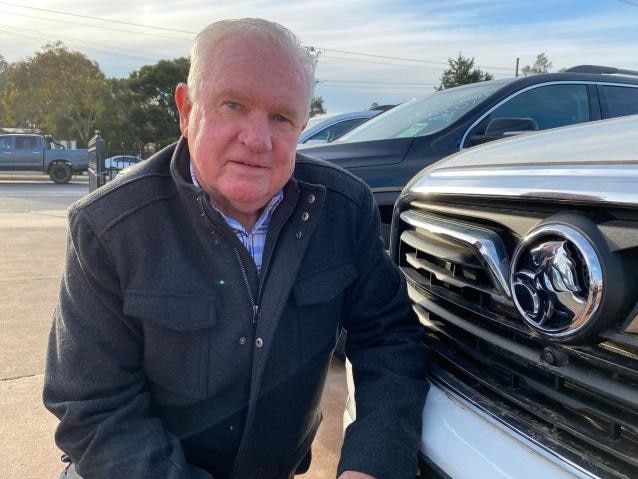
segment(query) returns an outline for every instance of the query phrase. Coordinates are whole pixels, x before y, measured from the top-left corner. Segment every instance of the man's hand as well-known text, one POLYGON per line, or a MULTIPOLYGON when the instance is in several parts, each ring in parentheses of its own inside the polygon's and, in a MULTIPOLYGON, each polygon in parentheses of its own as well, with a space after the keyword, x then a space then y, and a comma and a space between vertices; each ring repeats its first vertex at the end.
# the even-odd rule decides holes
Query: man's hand
POLYGON ((375 477, 361 472, 353 471, 344 471, 339 477, 338 479, 376 479, 375 477))

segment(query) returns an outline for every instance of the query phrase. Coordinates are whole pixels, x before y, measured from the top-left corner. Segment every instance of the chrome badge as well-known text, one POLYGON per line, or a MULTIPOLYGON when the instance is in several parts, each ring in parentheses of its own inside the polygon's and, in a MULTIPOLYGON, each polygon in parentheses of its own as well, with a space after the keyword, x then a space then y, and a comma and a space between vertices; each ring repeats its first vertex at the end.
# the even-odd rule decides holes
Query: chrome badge
POLYGON ((510 278, 513 299, 517 308, 527 323, 539 332, 551 337, 567 339, 580 331, 591 322, 600 305, 603 288, 603 280, 601 263, 591 243, 586 236, 570 226, 559 224, 546 224, 529 233, 516 249, 513 257, 510 278))

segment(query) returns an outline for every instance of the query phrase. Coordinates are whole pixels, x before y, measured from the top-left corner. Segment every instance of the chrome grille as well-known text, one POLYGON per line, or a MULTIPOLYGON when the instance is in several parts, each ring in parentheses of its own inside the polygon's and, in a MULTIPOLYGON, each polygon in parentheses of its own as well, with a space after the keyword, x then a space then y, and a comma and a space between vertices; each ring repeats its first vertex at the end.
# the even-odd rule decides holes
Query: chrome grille
MULTIPOLYGON (((540 337, 522 319, 511 298, 508 262, 521 236, 507 223, 516 223, 517 212, 501 207, 497 216, 478 212, 476 206, 462 208, 429 207, 423 202, 414 202, 400 213, 397 259, 407 280, 409 293, 416 312, 427 329, 427 342, 433 354, 432 377, 478 403, 504 422, 520 430, 601 477, 638 477, 638 336, 622 329, 636 314, 620 317, 613 327, 601 333, 598 343, 564 344, 540 337)), ((528 225, 533 217, 543 217, 541 212, 537 215, 527 215, 528 225)))

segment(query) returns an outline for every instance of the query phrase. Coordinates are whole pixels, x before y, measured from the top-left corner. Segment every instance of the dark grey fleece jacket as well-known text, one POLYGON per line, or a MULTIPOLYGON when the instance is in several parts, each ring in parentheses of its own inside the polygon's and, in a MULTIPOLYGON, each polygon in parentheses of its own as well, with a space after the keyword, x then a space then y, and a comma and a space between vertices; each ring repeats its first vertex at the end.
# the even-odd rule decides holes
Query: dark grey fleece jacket
POLYGON ((421 426, 421 414, 427 389, 425 351, 421 341, 421 330, 408 302, 404 280, 385 252, 379 234, 379 217, 370 191, 363 182, 334 165, 298 156, 294 174, 284 190, 284 199, 274 214, 268 235, 261 277, 246 250, 220 216, 211 207, 206 193, 190 183, 188 143, 182 139, 125 175, 79 201, 70 208, 66 263, 50 338, 45 376, 44 403, 60 420, 55 440, 84 478, 190 478, 275 479, 291 477, 307 454, 321 419, 319 402, 339 326, 349 331, 346 352, 352 363, 356 387, 357 419, 347 430, 338 472, 351 468, 383 479, 414 477, 421 426))

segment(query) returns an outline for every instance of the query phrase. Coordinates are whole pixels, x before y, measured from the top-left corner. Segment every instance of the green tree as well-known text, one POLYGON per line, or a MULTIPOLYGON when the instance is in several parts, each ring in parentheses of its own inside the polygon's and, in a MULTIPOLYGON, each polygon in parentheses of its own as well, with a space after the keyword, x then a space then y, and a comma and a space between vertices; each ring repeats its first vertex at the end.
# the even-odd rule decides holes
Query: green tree
POLYGON ((372 110, 379 107, 380 106, 378 102, 374 102, 370 105, 369 110, 372 110))
POLYGON ((322 96, 318 96, 320 97, 313 97, 311 102, 310 115, 308 116, 312 117, 326 113, 326 111, 324 107, 324 100, 322 96))
POLYGON ((491 74, 474 67, 474 58, 462 57, 461 51, 456 58, 448 58, 449 68, 445 70, 441 76, 441 84, 434 89, 441 90, 460 85, 473 83, 481 81, 491 80, 495 77, 491 74))
MULTIPOLYGON (((178 139, 180 135, 179 124, 179 114, 174 100, 175 90, 178 83, 187 81, 190 62, 188 58, 183 57, 172 60, 162 60, 153 65, 145 65, 138 71, 132 72, 128 80, 128 87, 131 94, 132 106, 129 110, 129 117, 132 128, 140 142, 144 143, 153 142, 165 145, 178 139)), ((128 95, 124 90, 120 95, 128 95)))
POLYGON ((96 63, 90 60, 81 53, 70 51, 60 42, 45 44, 42 50, 26 60, 10 64, 5 71, 5 86, 2 98, 7 122, 14 126, 38 129, 61 139, 78 139, 80 144, 86 145, 93 133, 97 116, 104 103, 107 90, 106 79, 96 63))
POLYGON ((4 56, 0 54, 0 126, 4 126, 6 122, 5 117, 5 111, 4 106, 2 101, 2 97, 4 93, 5 85, 5 74, 6 70, 9 65, 7 61, 5 60, 4 56))
POLYGON ((544 52, 537 55, 535 63, 531 66, 527 65, 523 67, 521 71, 524 76, 527 76, 531 74, 548 73, 552 66, 552 62, 550 62, 544 52))
POLYGON ((101 111, 96 122, 96 129, 100 130, 102 135, 109 144, 109 149, 119 149, 124 150, 131 149, 134 143, 138 143, 139 146, 143 141, 139 138, 138 130, 131 120, 131 112, 136 106, 136 99, 129 86, 129 78, 120 79, 114 78, 107 79, 107 93, 104 107, 101 111))

